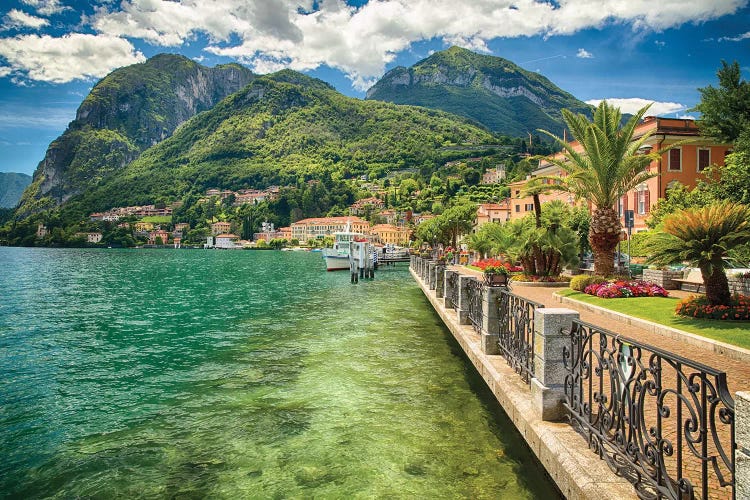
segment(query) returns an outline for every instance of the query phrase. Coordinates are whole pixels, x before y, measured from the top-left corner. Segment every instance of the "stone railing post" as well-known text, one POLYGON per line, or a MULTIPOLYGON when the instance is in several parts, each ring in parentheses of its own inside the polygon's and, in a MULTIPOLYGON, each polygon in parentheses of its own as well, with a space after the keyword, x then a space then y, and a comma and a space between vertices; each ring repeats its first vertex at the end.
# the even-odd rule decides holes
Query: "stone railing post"
POLYGON ((535 327, 534 352, 534 376, 531 381, 532 404, 538 415, 545 421, 555 421, 563 419, 565 412, 563 404, 565 398, 564 391, 564 382, 566 370, 563 361, 563 348, 567 346, 570 350, 570 337, 563 333, 563 329, 570 331, 573 320, 579 320, 579 312, 564 308, 540 308, 535 311, 534 323, 535 327))
POLYGON ((428 287, 430 290, 434 290, 436 281, 435 277, 436 267, 436 261, 428 261, 428 287))
POLYGON ((485 286, 482 290, 482 320, 480 333, 481 335, 481 349, 484 354, 500 354, 499 341, 500 326, 499 321, 498 299, 502 290, 498 287, 485 286))
POLYGON ((469 318, 469 308, 468 285, 469 281, 475 279, 474 277, 466 275, 459 275, 458 286, 458 306, 457 313, 459 324, 464 325, 472 323, 469 318))
POLYGON ((409 267, 413 270, 415 269, 416 263, 416 256, 414 255, 410 255, 410 265, 409 267))
POLYGON ((437 298, 443 298, 444 296, 445 264, 437 264, 435 270, 436 277, 435 284, 435 292, 437 298))
POLYGON ((735 498, 740 499, 750 498, 750 392, 737 392, 735 395, 735 438, 736 446, 734 454, 735 474, 735 498))

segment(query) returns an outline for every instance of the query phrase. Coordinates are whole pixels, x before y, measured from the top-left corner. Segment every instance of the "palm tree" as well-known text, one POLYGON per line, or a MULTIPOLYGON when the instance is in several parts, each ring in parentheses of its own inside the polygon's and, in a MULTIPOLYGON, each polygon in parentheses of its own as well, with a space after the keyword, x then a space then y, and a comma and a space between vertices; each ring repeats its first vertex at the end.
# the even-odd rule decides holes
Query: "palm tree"
POLYGON ((602 101, 594 112, 593 123, 584 115, 562 110, 563 116, 569 130, 582 149, 578 151, 568 142, 544 130, 539 130, 554 139, 563 149, 562 154, 546 159, 564 172, 565 176, 550 176, 545 178, 561 181, 549 188, 569 191, 578 198, 587 200, 595 205, 589 232, 589 241, 594 254, 594 268, 596 274, 609 275, 614 271, 614 251, 619 241, 622 228, 615 206, 622 195, 657 174, 647 171, 648 165, 665 150, 639 155, 639 149, 650 136, 650 132, 634 140, 633 136, 636 127, 650 106, 645 106, 636 113, 621 127, 622 116, 620 110, 602 101))
POLYGON ((649 248, 651 255, 648 262, 667 265, 674 262, 687 261, 700 268, 706 291, 706 297, 711 305, 729 305, 731 296, 722 258, 734 247, 750 242, 750 206, 724 202, 697 208, 688 208, 664 218, 662 233, 657 233, 650 241, 649 248))

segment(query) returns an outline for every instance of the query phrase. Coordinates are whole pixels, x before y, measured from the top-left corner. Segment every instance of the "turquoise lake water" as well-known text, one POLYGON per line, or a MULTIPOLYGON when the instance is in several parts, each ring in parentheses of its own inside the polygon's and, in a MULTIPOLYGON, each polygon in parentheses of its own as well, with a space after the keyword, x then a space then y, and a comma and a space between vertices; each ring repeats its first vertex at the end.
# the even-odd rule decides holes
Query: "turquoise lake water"
POLYGON ((377 271, 376 279, 351 285, 347 273, 326 273, 319 253, 183 250, 83 250, 0 248, 0 498, 508 498, 558 498, 558 493, 414 283, 405 267, 377 271))

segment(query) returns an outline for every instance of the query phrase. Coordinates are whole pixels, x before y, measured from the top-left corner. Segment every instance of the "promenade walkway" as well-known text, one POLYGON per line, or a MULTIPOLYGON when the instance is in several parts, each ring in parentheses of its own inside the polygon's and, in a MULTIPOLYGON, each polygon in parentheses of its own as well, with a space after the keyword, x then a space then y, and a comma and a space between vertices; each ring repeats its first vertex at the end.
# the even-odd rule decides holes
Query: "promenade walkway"
MULTIPOLYGON (((750 391, 750 363, 734 359, 724 355, 686 343, 677 342, 671 338, 651 332, 637 326, 619 322, 612 318, 589 310, 573 302, 560 303, 552 294, 562 289, 553 287, 533 287, 516 285, 512 289, 513 293, 523 297, 543 304, 547 307, 563 307, 576 310, 580 313, 581 320, 641 341, 726 372, 730 391, 733 395, 736 391, 750 391)), ((670 295, 678 297, 688 296, 689 292, 670 290, 670 295)))

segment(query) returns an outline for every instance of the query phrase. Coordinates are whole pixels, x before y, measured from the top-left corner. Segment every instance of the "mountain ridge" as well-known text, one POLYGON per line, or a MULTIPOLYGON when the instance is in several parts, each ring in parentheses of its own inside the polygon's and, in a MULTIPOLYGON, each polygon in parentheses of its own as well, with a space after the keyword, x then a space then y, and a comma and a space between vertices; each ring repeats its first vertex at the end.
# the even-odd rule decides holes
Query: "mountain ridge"
POLYGON ((0 172, 0 208, 11 208, 15 207, 20 199, 22 194, 26 187, 33 181, 31 176, 23 173, 7 172, 0 172))
POLYGON ((544 76, 525 70, 508 60, 499 57, 479 54, 455 46, 443 51, 437 52, 407 68, 400 66, 389 71, 366 92, 366 99, 429 107, 460 115, 482 124, 494 132, 515 136, 524 136, 540 128, 555 131, 563 130, 564 126, 560 109, 566 108, 572 111, 590 114, 592 107, 561 89, 544 76))

